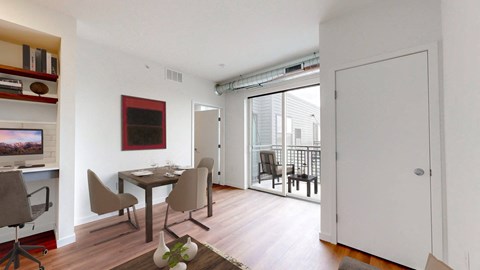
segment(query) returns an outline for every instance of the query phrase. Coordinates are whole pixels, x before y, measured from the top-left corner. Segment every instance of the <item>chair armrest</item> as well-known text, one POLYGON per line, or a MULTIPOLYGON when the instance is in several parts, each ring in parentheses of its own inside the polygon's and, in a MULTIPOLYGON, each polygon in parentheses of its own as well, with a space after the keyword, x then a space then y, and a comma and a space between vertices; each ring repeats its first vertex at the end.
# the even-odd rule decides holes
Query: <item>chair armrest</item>
POLYGON ((49 199, 49 187, 45 186, 43 187, 42 187, 38 189, 27 195, 27 197, 30 197, 36 193, 37 193, 44 189, 46 190, 46 196, 45 207, 45 211, 49 211, 48 210, 50 206, 49 199))
POLYGON ((291 165, 292 167, 292 174, 295 174, 295 164, 287 164, 287 166, 291 165))

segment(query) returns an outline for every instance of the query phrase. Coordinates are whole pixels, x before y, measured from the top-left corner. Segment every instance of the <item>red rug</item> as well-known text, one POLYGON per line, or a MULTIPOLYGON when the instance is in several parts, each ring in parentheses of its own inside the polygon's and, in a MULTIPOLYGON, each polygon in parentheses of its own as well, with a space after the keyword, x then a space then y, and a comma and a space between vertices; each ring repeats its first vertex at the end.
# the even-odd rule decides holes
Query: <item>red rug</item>
MULTIPOLYGON (((56 241, 54 231, 49 231, 34 235, 18 239, 22 245, 41 245, 45 246, 49 250, 56 249, 56 241)), ((0 258, 7 254, 13 247, 14 242, 13 240, 8 242, 2 243, 0 245, 0 258)), ((40 248, 37 250, 32 250, 31 253, 41 252, 40 248)), ((12 232, 12 236, 15 233, 14 228, 11 228, 12 232)))

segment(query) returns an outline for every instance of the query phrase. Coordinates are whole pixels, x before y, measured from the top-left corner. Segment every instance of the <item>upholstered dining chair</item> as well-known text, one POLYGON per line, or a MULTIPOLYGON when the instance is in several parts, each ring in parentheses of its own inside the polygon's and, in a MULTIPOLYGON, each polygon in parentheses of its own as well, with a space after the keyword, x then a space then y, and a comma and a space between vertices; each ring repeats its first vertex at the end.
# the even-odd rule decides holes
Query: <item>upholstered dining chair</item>
MULTIPOLYGON (((197 166, 197 168, 206 168, 208 169, 207 186, 207 190, 212 190, 213 182, 212 176, 213 174, 214 160, 215 159, 206 157, 201 159, 197 166)), ((207 192, 207 200, 208 202, 212 202, 212 204, 214 204, 212 196, 212 192, 205 191, 207 192)))
POLYGON ((208 168, 203 168, 190 169, 183 172, 173 189, 166 199, 167 205, 167 209, 165 217, 164 228, 166 231, 176 238, 180 237, 170 229, 171 226, 190 220, 195 224, 208 231, 210 227, 208 227, 192 217, 192 212, 197 209, 204 207, 207 202, 207 196, 205 191, 207 187, 208 168), (169 207, 176 211, 189 211, 189 217, 181 221, 170 224, 168 224, 169 207))
POLYGON ((97 175, 93 171, 89 170, 87 171, 89 191, 91 211, 99 215, 108 213, 124 209, 127 209, 128 220, 109 225, 90 231, 90 233, 105 229, 125 222, 131 225, 133 229, 131 230, 95 243, 95 245, 103 243, 139 230, 140 229, 136 213, 135 204, 139 203, 136 197, 128 193, 117 194, 113 192, 106 186, 103 183, 97 175), (132 207, 135 221, 133 223, 130 213, 129 207, 132 207))
POLYGON ((15 227, 15 240, 12 248, 5 256, 0 259, 0 264, 7 262, 5 268, 7 270, 13 262, 14 269, 20 269, 20 256, 25 257, 39 264, 39 269, 44 269, 40 261, 27 252, 28 250, 41 249, 44 255, 49 251, 43 246, 21 245, 18 239, 19 229, 23 228, 25 223, 34 221, 38 217, 48 210, 53 205, 49 200, 49 188, 45 186, 29 194, 27 192, 26 186, 24 182, 22 172, 15 169, 15 171, 0 172, 0 210, 1 216, 0 223, 0 227, 8 226, 9 227, 15 227), (30 197, 35 194, 44 190, 45 192, 45 203, 34 205, 30 205, 30 197))
MULTIPOLYGON (((275 151, 266 150, 264 151, 260 151, 260 161, 258 169, 258 182, 261 183, 262 177, 264 175, 270 175, 272 179, 272 188, 274 189, 276 184, 280 184, 279 179, 282 175, 283 166, 276 161, 275 151)), ((286 171, 287 171, 287 175, 294 174, 295 169, 293 164, 287 164, 286 171)))
POLYGON ((210 180, 207 182, 211 183, 212 181, 212 177, 214 162, 214 160, 215 159, 206 157, 201 159, 197 166, 197 168, 207 168, 208 170, 208 178, 206 179, 210 180))

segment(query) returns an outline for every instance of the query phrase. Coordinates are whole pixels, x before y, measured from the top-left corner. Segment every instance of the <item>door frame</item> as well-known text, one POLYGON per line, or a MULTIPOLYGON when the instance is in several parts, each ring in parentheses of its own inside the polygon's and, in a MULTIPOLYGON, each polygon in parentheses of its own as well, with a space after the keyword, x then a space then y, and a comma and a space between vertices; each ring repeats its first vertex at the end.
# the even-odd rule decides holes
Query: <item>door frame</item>
MULTIPOLYGON (((445 229, 446 227, 445 210, 446 212, 444 168, 442 165, 443 157, 442 158, 443 149, 442 145, 440 92, 438 58, 438 47, 437 43, 434 43, 385 54, 345 64, 333 69, 329 76, 331 76, 336 89, 336 73, 342 70, 386 60, 420 52, 427 52, 428 62, 429 108, 430 148, 430 157, 432 173, 430 186, 431 192, 432 253, 436 256, 442 258, 446 258, 446 234, 445 229)), ((328 216, 330 220, 331 232, 330 236, 320 234, 320 238, 336 244, 337 240, 337 169, 335 160, 335 167, 330 176, 333 182, 327 192, 331 193, 330 200, 330 204, 328 216)), ((336 155, 337 136, 336 125, 336 100, 330 101, 334 103, 335 125, 333 143, 336 155)))
POLYGON ((219 157, 219 164, 213 166, 217 166, 217 170, 222 173, 218 177, 219 185, 225 185, 225 111, 223 107, 193 100, 192 101, 192 106, 191 115, 192 113, 191 120, 192 118, 191 127, 192 127, 191 132, 191 146, 192 144, 191 153, 191 162, 192 166, 195 166, 195 106, 205 106, 218 109, 220 114, 221 121, 220 122, 220 131, 219 138, 221 147, 219 157))

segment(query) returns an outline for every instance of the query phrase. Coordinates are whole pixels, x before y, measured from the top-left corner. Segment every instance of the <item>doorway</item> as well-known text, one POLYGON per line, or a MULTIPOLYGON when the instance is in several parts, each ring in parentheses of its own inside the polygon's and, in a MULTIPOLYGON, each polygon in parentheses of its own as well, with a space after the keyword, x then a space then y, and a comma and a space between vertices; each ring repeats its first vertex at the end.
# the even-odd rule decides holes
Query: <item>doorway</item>
POLYGON ((214 167, 212 173, 212 179, 213 183, 218 184, 224 183, 221 180, 221 152, 222 148, 221 123, 221 109, 219 108, 201 104, 194 104, 194 166, 196 167, 202 158, 208 157, 214 159, 214 167))
POLYGON ((250 188, 285 196, 289 196, 316 202, 320 202, 320 154, 321 150, 320 139, 320 85, 314 85, 249 98, 250 126, 249 184, 250 188), (301 177, 297 180, 288 181, 288 177, 283 175, 299 175, 312 176, 304 178, 301 177))

